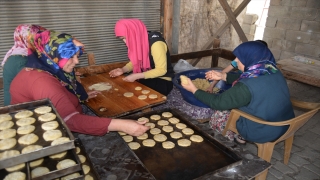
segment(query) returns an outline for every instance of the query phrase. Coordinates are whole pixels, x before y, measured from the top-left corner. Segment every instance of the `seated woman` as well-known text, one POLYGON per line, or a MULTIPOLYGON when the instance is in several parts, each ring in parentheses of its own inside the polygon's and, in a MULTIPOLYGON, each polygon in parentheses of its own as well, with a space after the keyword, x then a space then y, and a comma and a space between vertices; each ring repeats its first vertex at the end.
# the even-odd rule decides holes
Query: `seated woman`
POLYGON ((150 128, 144 125, 145 121, 141 123, 133 120, 126 120, 96 117, 83 114, 80 103, 97 95, 97 91, 88 92, 87 94, 82 85, 75 80, 74 66, 79 63, 78 57, 82 55, 82 49, 84 45, 77 40, 73 39, 71 35, 60 33, 53 31, 45 30, 34 34, 30 39, 30 46, 28 50, 28 60, 25 68, 21 70, 12 82, 10 92, 12 97, 11 104, 20 103, 49 98, 57 110, 59 114, 71 131, 85 134, 96 135, 103 135, 110 131, 121 131, 134 136, 141 135, 150 128))
POLYGON ((31 34, 33 34, 39 31, 40 30, 44 30, 46 29, 42 27, 37 25, 22 24, 17 26, 14 32, 14 44, 12 48, 7 52, 3 60, 1 65, 3 66, 3 77, 4 99, 4 105, 6 106, 10 104, 11 96, 9 92, 10 87, 11 83, 15 76, 19 73, 22 68, 24 68, 27 61, 27 55, 28 49, 27 51, 28 46, 27 41, 31 34))
POLYGON ((119 76, 125 73, 133 71, 134 72, 123 79, 128 82, 132 82, 137 80, 138 82, 155 90, 164 95, 168 95, 173 87, 172 78, 174 74, 173 68, 171 62, 169 50, 166 43, 164 39, 159 32, 153 32, 147 31, 146 27, 143 22, 138 19, 121 19, 116 23, 115 27, 115 31, 116 37, 122 39, 126 43, 128 50, 128 55, 130 62, 125 65, 124 67, 115 69, 110 72, 110 76, 115 77, 119 76))
MULTIPOLYGON (((186 89, 194 94, 196 98, 216 110, 228 110, 236 108, 270 122, 276 122, 288 120, 294 117, 293 108, 290 99, 289 90, 286 81, 281 72, 277 69, 273 55, 267 46, 259 42, 251 41, 243 43, 236 48, 233 53, 236 57, 237 66, 243 73, 240 75, 214 71, 210 71, 206 73, 206 78, 210 80, 223 80, 233 85, 232 87, 219 95, 209 93, 196 88, 190 79, 188 79, 188 85, 181 85, 186 89)), ((281 126, 277 127, 259 124, 242 117, 240 117, 236 124, 239 134, 246 140, 259 143, 263 143, 277 139, 286 132, 288 126, 281 126)), ((214 128, 221 132, 224 128, 229 114, 218 111, 212 115, 211 122, 214 128)), ((233 140, 233 134, 228 133, 228 138, 233 140)), ((234 139, 241 143, 246 142, 239 138, 234 139)))

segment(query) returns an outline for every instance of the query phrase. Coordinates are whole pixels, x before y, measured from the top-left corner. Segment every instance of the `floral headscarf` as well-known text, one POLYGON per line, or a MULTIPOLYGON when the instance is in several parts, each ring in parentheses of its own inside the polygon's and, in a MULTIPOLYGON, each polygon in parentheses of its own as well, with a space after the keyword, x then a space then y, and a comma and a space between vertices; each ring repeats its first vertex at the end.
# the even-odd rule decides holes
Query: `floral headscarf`
POLYGON ((49 72, 59 80, 63 86, 65 86, 69 91, 77 96, 80 102, 87 100, 88 96, 85 90, 81 84, 76 80, 74 71, 70 73, 65 72, 62 68, 67 61, 72 57, 79 51, 81 56, 82 52, 82 48, 75 45, 72 41, 73 39, 71 35, 63 33, 52 31, 47 30, 40 32, 36 33, 30 40, 31 47, 28 50, 28 60, 26 66, 33 69, 37 69, 49 72))
POLYGON ((14 32, 14 44, 12 48, 7 52, 1 64, 3 67, 9 57, 12 55, 20 55, 27 56, 28 48, 28 40, 31 36, 39 31, 43 31, 46 29, 40 26, 36 25, 34 25, 22 24, 17 26, 14 32))
POLYGON ((115 35, 118 37, 125 37, 128 50, 128 56, 133 65, 133 73, 138 73, 142 71, 146 71, 150 69, 149 50, 149 45, 147 29, 143 22, 141 20, 137 19, 121 19, 116 23, 115 28, 115 35))
POLYGON ((277 72, 278 71, 274 57, 272 53, 267 46, 259 42, 255 41, 250 41, 240 44, 233 52, 233 53, 240 61, 244 66, 244 71, 241 75, 239 79, 234 82, 233 85, 234 85, 240 80, 246 78, 252 78, 265 75, 273 74, 277 72))

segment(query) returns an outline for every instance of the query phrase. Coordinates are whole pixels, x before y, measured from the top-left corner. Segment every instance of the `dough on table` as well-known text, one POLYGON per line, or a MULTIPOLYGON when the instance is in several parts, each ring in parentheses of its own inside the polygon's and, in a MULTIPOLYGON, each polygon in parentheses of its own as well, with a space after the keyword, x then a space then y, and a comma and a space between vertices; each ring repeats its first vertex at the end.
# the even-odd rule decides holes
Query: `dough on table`
POLYGON ((41 125, 41 126, 43 130, 53 130, 59 127, 59 123, 56 121, 52 121, 44 123, 41 125))
POLYGON ((90 170, 90 166, 84 164, 83 166, 82 164, 82 169, 84 174, 88 174, 90 170))
POLYGON ((16 121, 16 124, 19 126, 24 126, 33 124, 36 120, 36 119, 32 117, 28 117, 26 118, 22 118, 16 121))
POLYGON ((7 121, 12 120, 12 116, 9 114, 0 114, 0 123, 4 121, 7 121))
POLYGON ((159 115, 152 115, 151 114, 150 119, 155 120, 160 120, 161 116, 159 115))
POLYGON ((0 130, 3 130, 11 128, 13 125, 14 127, 14 123, 11 121, 4 121, 0 123, 0 130))
POLYGON ((56 115, 53 113, 47 113, 45 114, 44 114, 40 116, 39 115, 39 119, 38 117, 39 121, 46 122, 51 121, 55 119, 56 119, 56 115))
POLYGON ((173 116, 172 113, 168 112, 163 112, 162 115, 164 117, 169 118, 173 116))
POLYGON ((125 92, 123 95, 126 97, 132 97, 134 94, 131 92, 125 92))
POLYGON ((72 174, 62 177, 61 176, 61 180, 68 180, 76 178, 80 176, 80 173, 72 173, 72 174))
POLYGON ((173 124, 176 124, 180 122, 181 121, 177 118, 173 117, 171 119, 170 117, 168 121, 173 124))
POLYGON ((31 176, 32 178, 37 177, 48 173, 51 171, 46 167, 38 167, 34 169, 31 171, 31 176))
POLYGON ((152 147, 157 143, 152 139, 145 139, 147 140, 143 140, 142 144, 147 147, 152 147))
POLYGON ((176 126, 178 129, 183 129, 187 127, 185 124, 181 123, 177 123, 176 126))
POLYGON ((183 147, 187 147, 191 145, 191 141, 187 139, 179 139, 178 141, 178 145, 183 147))
POLYGON ((35 126, 31 125, 25 125, 27 126, 22 126, 17 129, 17 134, 24 135, 25 134, 29 134, 35 130, 35 126))
POLYGON ((24 118, 25 118, 29 117, 33 115, 33 112, 29 110, 21 110, 23 111, 19 111, 16 115, 15 113, 15 118, 19 119, 24 118))
POLYGON ((188 77, 184 75, 180 75, 181 84, 184 85, 188 85, 188 80, 189 78, 188 77))
POLYGON ((14 129, 7 129, 0 131, 0 139, 6 139, 11 138, 16 136, 16 130, 14 129))
POLYGON ((13 172, 5 176, 6 177, 2 180, 26 180, 26 174, 24 172, 18 171, 17 172, 13 172))
POLYGON ((130 135, 126 135, 121 137, 123 138, 125 142, 129 142, 133 141, 133 137, 130 135))
POLYGON ((123 136, 124 135, 128 135, 126 133, 119 131, 118 130, 119 135, 123 136))
POLYGON ((48 113, 52 111, 52 108, 49 106, 43 106, 36 108, 34 111, 38 114, 43 114, 48 113))
POLYGON ((152 128, 151 130, 150 128, 150 133, 154 135, 162 133, 160 132, 162 131, 158 128, 152 128))
POLYGON ((101 83, 94 84, 88 87, 90 91, 91 90, 102 91, 107 91, 111 89, 112 87, 113 86, 108 83, 103 82, 101 83))
POLYGON ((168 133, 173 131, 173 127, 171 126, 163 126, 162 130, 166 132, 168 132, 168 133))
POLYGON ((18 140, 19 144, 28 145, 32 144, 38 141, 39 137, 33 133, 29 134, 28 134, 21 136, 18 140))
POLYGON ((58 163, 56 166, 57 169, 59 170, 63 169, 76 165, 76 162, 70 159, 65 159, 59 162, 58 163))
POLYGON ((139 91, 142 90, 142 87, 138 86, 134 88, 136 89, 135 90, 139 91))
POLYGON ((137 139, 143 140, 148 138, 148 135, 149 134, 146 133, 142 134, 142 135, 137 137, 137 139))
POLYGON ((138 118, 139 123, 140 122, 144 122, 143 121, 149 122, 149 119, 145 117, 142 117, 138 118))
POLYGON ((82 163, 86 162, 86 157, 85 156, 80 154, 81 155, 78 155, 80 162, 82 163))
POLYGON ((141 93, 143 94, 147 94, 151 92, 148 90, 142 90, 141 93))
POLYGON ((162 147, 165 149, 171 149, 175 147, 175 144, 173 142, 169 141, 166 141, 162 143, 162 147))
POLYGON ((43 148, 43 146, 39 145, 31 145, 24 147, 21 152, 22 154, 32 152, 43 148))
POLYGON ((136 149, 140 148, 140 144, 137 142, 129 142, 128 145, 132 150, 136 150, 136 149))
POLYGON ((44 131, 43 137, 45 141, 52 141, 61 137, 62 137, 62 132, 59 130, 49 130, 45 132, 44 131))
POLYGON ((155 125, 156 124, 149 122, 145 124, 145 126, 149 126, 150 128, 151 129, 155 127, 155 125))
POLYGON ((167 140, 167 137, 163 134, 158 134, 154 135, 154 140, 159 142, 163 142, 167 140))
POLYGON ((145 95, 140 95, 139 94, 138 99, 143 100, 147 99, 147 96, 145 95))
POLYGON ((167 97, 166 96, 162 96, 162 99, 167 99, 167 97))
POLYGON ((68 142, 70 142, 70 138, 66 137, 62 137, 58 138, 54 140, 51 142, 51 146, 62 144, 68 142))
POLYGON ((79 147, 76 147, 76 154, 79 154, 81 150, 79 147))
POLYGON ((192 135, 190 138, 191 141, 196 142, 202 142, 204 140, 201 136, 197 135, 192 135))
POLYGON ((182 132, 186 135, 190 135, 194 134, 194 131, 190 128, 186 128, 182 129, 182 132))
POLYGON ((0 140, 0 150, 4 150, 9 149, 13 147, 17 144, 17 140, 14 138, 10 138, 6 139, 0 140))
POLYGON ((178 132, 175 131, 175 132, 170 133, 170 136, 174 139, 178 139, 182 137, 182 133, 178 132))
POLYGON ((156 99, 158 96, 155 94, 150 94, 148 97, 151 99, 156 99))
POLYGON ((160 126, 164 126, 169 124, 170 123, 166 120, 160 120, 156 123, 160 126))

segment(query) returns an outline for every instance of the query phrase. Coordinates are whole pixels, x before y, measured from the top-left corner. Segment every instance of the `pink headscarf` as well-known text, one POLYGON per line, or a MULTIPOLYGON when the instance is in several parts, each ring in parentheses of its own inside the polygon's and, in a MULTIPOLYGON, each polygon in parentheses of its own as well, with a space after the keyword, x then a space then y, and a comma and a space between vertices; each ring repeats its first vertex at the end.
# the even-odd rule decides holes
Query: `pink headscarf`
POLYGON ((32 25, 22 24, 17 26, 14 32, 14 44, 12 48, 7 52, 1 64, 3 67, 8 58, 12 55, 22 55, 27 56, 28 54, 28 38, 30 38, 30 35, 35 33, 41 30, 46 29, 42 27, 37 25, 32 25))
POLYGON ((118 37, 125 37, 128 50, 128 56, 133 65, 133 73, 140 73, 142 68, 142 71, 146 71, 150 69, 149 50, 149 46, 147 29, 143 22, 141 20, 137 19, 122 19, 118 21, 117 22, 115 26, 115 35, 118 37))

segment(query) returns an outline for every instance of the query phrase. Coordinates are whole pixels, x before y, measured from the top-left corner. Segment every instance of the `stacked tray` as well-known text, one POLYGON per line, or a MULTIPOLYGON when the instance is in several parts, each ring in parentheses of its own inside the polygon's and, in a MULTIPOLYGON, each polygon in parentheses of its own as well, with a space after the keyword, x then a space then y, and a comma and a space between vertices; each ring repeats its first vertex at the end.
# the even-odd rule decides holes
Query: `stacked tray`
POLYGON ((123 138, 130 148, 132 141, 141 146, 137 149, 131 149, 133 153, 141 162, 145 167, 157 180, 164 179, 193 179, 198 178, 204 175, 218 172, 242 163, 240 156, 236 154, 209 135, 200 130, 200 128, 191 123, 188 119, 190 118, 180 111, 175 109, 162 109, 164 110, 153 111, 136 115, 123 117, 126 119, 136 119, 139 121, 146 118, 156 126, 147 131, 147 138, 152 140, 156 139, 153 130, 156 128, 160 129, 159 133, 165 136, 165 140, 155 140, 155 145, 150 147, 144 145, 144 139, 140 137, 134 137, 126 139, 126 134, 119 132, 119 136, 123 138), (172 126, 172 131, 164 130, 164 126, 159 121, 163 122, 167 121, 168 126, 172 126), (172 146, 174 143, 174 147, 169 149, 163 147, 163 142, 170 141, 172 146), (194 135, 202 137, 203 141, 199 142, 195 142, 193 138, 190 138, 194 135), (180 137, 172 137, 171 132, 179 132, 182 136, 180 137), (178 143, 183 139, 190 144, 184 144, 178 143), (179 120, 179 122, 174 122, 171 118, 175 118, 179 120), (171 117, 167 116, 169 112, 173 116, 171 117), (159 120, 155 120, 157 115, 159 120))

